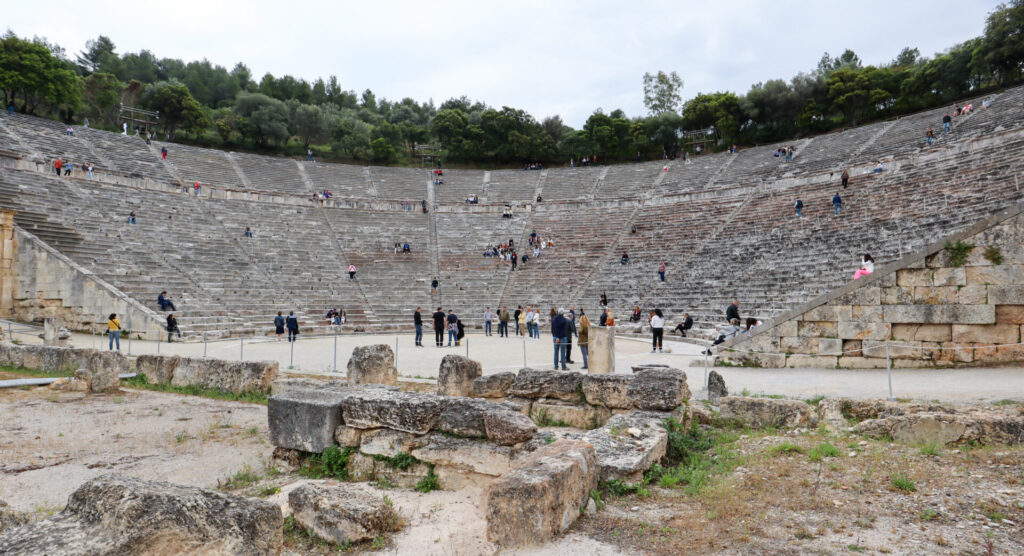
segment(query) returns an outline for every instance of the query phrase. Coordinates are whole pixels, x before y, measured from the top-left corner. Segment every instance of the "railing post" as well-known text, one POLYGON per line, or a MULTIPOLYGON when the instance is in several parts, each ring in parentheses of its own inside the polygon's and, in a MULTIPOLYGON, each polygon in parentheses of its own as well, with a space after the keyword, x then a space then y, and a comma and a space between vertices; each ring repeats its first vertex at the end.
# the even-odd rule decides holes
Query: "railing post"
POLYGON ((888 340, 885 345, 886 347, 886 354, 887 374, 888 378, 889 402, 894 400, 893 394, 892 379, 892 365, 890 353, 890 346, 888 340))
POLYGON ((240 361, 244 361, 244 338, 240 336, 240 361))
POLYGON ((526 339, 525 330, 523 330, 522 339, 523 339, 522 343, 523 353, 523 369, 527 368, 526 344, 526 339))
POLYGON ((466 343, 466 357, 469 358, 469 338, 467 335, 464 339, 466 343))
MULTIPOLYGON (((131 356, 132 339, 131 338, 132 323, 129 319, 128 328, 128 347, 127 356, 131 356)), ((159 335, 158 337, 158 342, 159 340, 159 335)))
POLYGON ((294 367, 294 350, 295 342, 289 342, 290 346, 290 354, 289 369, 293 369, 294 367))
POLYGON ((205 331, 203 333, 203 357, 206 358, 207 356, 207 335, 205 331))
MULTIPOLYGON (((333 361, 332 372, 338 372, 337 361, 337 346, 338 332, 339 331, 335 330, 334 340, 333 355, 333 361)), ((397 364, 396 367, 397 369, 397 364)))
POLYGON ((708 365, 708 350, 711 348, 706 348, 704 351, 704 374, 703 389, 706 393, 708 390, 708 372, 709 374, 708 365))
MULTIPOLYGON (((161 341, 162 339, 160 335, 159 334, 157 339, 158 341, 157 348, 156 352, 158 356, 160 353, 161 341)), ((130 352, 130 347, 129 349, 129 354, 130 352)))

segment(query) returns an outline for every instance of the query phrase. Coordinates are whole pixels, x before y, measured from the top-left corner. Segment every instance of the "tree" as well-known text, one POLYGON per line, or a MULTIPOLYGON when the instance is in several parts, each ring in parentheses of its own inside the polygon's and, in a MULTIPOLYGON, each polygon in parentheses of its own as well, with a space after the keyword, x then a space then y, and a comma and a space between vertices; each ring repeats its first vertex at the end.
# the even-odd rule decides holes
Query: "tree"
POLYGON ((87 41, 86 46, 86 50, 80 52, 76 57, 76 61, 80 68, 87 74, 99 71, 104 64, 109 65, 113 59, 117 58, 113 41, 108 37, 101 35, 96 39, 87 41))
POLYGON ((43 44, 37 41, 26 41, 9 32, 0 39, 0 87, 4 92, 5 105, 16 100, 20 96, 22 102, 21 111, 32 114, 41 105, 49 110, 65 107, 73 108, 77 105, 79 97, 79 88, 76 75, 43 44))
POLYGON ((974 51, 975 67, 986 69, 998 84, 1009 82, 1020 79, 1024 70, 1024 0, 1013 0, 1008 4, 1001 4, 987 17, 985 30, 978 48, 974 51))
POLYGON ((827 81, 828 97, 833 107, 843 112, 845 119, 855 126, 857 113, 867 105, 871 97, 868 78, 864 73, 852 69, 844 68, 836 70, 829 74, 827 81))
POLYGON ((160 119, 163 124, 165 133, 172 137, 177 129, 182 129, 193 133, 197 133, 209 126, 209 120, 201 105, 191 94, 188 88, 180 82, 161 82, 148 87, 144 94, 149 108, 160 112, 160 119))
POLYGON ((259 147, 265 146, 268 141, 284 142, 289 136, 288 127, 290 117, 288 109, 284 102, 270 97, 262 93, 239 92, 236 98, 235 110, 242 118, 239 127, 243 135, 253 139, 259 147))
POLYGON ((297 107, 294 112, 292 118, 292 128, 293 134, 301 138, 303 142, 303 148, 308 149, 310 143, 315 141, 319 142, 327 138, 328 132, 327 120, 324 111, 318 106, 304 104, 297 107))
POLYGON ((681 102, 681 91, 684 85, 683 81, 675 71, 668 74, 659 70, 656 75, 645 73, 643 77, 644 103, 651 115, 655 115, 665 112, 677 112, 681 102))
POLYGON ((905 69, 916 66, 921 60, 920 52, 918 48, 904 47, 896 58, 889 65, 905 69))
POLYGON ((94 122, 110 127, 116 126, 117 116, 121 98, 121 84, 115 76, 107 73, 93 73, 82 80, 83 90, 83 97, 86 116, 92 118, 94 122))
POLYGON ((395 157, 395 149, 385 138, 381 137, 372 141, 370 145, 373 155, 373 161, 386 164, 392 161, 395 157))

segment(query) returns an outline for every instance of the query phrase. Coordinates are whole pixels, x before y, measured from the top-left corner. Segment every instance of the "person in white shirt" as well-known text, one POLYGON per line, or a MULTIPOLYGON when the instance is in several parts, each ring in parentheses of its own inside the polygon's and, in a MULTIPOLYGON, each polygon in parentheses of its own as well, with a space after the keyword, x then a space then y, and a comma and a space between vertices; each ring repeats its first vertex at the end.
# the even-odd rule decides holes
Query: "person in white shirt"
POLYGON ((854 272, 854 281, 864 276, 872 274, 874 270, 874 262, 872 257, 869 253, 862 256, 862 261, 860 267, 854 272))
POLYGON ((534 309, 528 316, 528 322, 532 328, 532 334, 535 339, 539 339, 539 332, 540 312, 534 309))
POLYGON ((485 328, 485 336, 492 336, 492 328, 493 314, 488 306, 483 315, 484 322, 485 328))
POLYGON ((652 330, 652 348, 651 353, 659 352, 663 352, 664 318, 661 309, 655 309, 650 317, 650 323, 652 330))

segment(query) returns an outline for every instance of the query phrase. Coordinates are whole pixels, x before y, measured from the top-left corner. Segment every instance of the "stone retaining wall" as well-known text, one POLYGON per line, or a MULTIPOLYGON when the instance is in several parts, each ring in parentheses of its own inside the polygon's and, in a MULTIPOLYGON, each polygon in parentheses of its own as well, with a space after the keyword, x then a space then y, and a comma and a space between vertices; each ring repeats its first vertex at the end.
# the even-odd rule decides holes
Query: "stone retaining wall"
POLYGON ((0 365, 42 370, 47 372, 64 374, 71 373, 88 383, 89 390, 95 392, 117 390, 119 383, 119 374, 129 372, 128 358, 119 352, 77 348, 35 345, 17 345, 6 342, 0 342, 0 365))
POLYGON ((172 355, 140 355, 136 360, 136 371, 147 376, 150 383, 178 386, 194 385, 236 393, 250 392, 269 393, 271 389, 271 384, 277 375, 279 363, 275 361, 238 361, 202 358, 191 358, 172 355))

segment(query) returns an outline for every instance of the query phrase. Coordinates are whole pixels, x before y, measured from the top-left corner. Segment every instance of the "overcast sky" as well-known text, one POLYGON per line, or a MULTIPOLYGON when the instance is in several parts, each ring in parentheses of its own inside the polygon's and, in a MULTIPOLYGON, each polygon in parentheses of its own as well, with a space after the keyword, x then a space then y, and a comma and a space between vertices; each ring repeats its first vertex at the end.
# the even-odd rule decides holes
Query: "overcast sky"
POLYGON ((812 70, 825 50, 836 56, 849 47, 867 64, 890 62, 904 46, 917 47, 927 57, 983 32, 985 17, 999 2, 972 0, 801 2, 777 1, 542 1, 534 2, 376 1, 234 2, 184 0, 131 2, 49 0, 37 8, 8 6, 0 23, 22 37, 44 36, 64 47, 72 57, 100 33, 111 37, 120 53, 148 49, 158 56, 189 60, 205 58, 229 69, 239 60, 247 64, 257 79, 267 72, 309 79, 335 74, 344 88, 359 92, 370 87, 379 97, 442 101, 461 94, 496 107, 504 105, 525 109, 538 119, 557 114, 578 128, 595 108, 622 109, 630 116, 643 115, 642 73, 676 70, 685 82, 683 98, 718 90, 746 93, 751 84, 812 70))

